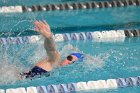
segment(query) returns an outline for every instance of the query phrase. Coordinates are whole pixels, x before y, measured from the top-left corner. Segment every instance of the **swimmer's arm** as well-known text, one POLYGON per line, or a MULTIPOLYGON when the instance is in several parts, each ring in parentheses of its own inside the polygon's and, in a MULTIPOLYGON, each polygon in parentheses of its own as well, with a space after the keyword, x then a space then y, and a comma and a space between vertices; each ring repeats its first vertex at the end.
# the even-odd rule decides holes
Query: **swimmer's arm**
POLYGON ((45 37, 44 45, 44 49, 45 48, 48 55, 48 61, 53 64, 57 61, 57 62, 61 62, 61 58, 60 55, 55 46, 55 43, 53 39, 53 33, 51 31, 49 24, 45 21, 36 21, 34 22, 36 29, 34 29, 45 37))
POLYGON ((58 65, 61 63, 61 59, 60 55, 55 46, 55 41, 54 43, 53 37, 47 38, 45 36, 44 47, 45 48, 48 55, 48 61, 54 64, 55 61, 56 63, 57 61, 58 65))

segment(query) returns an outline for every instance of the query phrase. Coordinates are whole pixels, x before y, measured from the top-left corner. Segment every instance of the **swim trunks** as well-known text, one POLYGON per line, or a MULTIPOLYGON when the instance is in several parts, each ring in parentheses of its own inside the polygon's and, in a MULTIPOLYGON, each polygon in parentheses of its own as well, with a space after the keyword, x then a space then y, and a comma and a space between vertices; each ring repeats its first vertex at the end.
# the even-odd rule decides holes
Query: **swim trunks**
POLYGON ((32 68, 29 72, 20 74, 20 75, 25 77, 26 78, 40 77, 42 76, 40 75, 45 75, 46 77, 50 76, 50 72, 43 69, 37 66, 36 66, 32 68))

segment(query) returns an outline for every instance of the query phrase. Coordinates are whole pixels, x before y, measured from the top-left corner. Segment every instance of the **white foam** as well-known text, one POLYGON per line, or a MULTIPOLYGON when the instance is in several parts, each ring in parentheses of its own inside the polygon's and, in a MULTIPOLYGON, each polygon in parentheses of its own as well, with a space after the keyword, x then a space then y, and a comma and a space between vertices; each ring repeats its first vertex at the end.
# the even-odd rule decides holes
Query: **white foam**
MULTIPOLYGON (((22 60, 22 58, 26 60, 28 62, 32 61, 31 60, 30 57, 35 57, 31 55, 30 54, 31 52, 28 51, 32 51, 30 50, 34 49, 33 51, 37 48, 29 45, 21 45, 23 46, 17 45, 12 45, 11 48, 9 44, 9 46, 1 47, 0 50, 1 51, 0 54, 1 55, 0 58, 1 59, 0 64, 0 85, 3 84, 11 84, 15 83, 20 80, 21 80, 21 78, 20 73, 23 72, 27 72, 24 70, 28 70, 32 67, 29 67, 31 66, 25 67, 26 66, 21 63, 23 62, 19 60, 22 60), (25 55, 28 55, 29 54, 29 57, 25 55)), ((38 51, 37 49, 36 53, 38 51)), ((25 64, 27 64, 26 62, 25 64)), ((31 64, 30 62, 29 64, 31 64)), ((33 64, 34 66, 34 63, 33 64)))
POLYGON ((107 53, 105 54, 101 54, 96 56, 92 56, 88 54, 86 55, 86 59, 83 61, 87 61, 85 63, 87 67, 91 68, 89 69, 102 68, 105 64, 106 59, 107 60, 110 55, 107 53))
POLYGON ((0 76, 1 74, 0 79, 0 84, 6 84, 10 83, 10 84, 14 83, 18 80, 20 80, 20 75, 19 74, 22 69, 20 68, 23 66, 19 66, 8 62, 3 60, 3 62, 0 62, 0 76))
POLYGON ((29 58, 27 59, 29 63, 35 64, 39 61, 45 58, 46 58, 47 54, 45 49, 44 48, 43 44, 38 44, 40 45, 36 45, 36 47, 33 52, 34 55, 33 56, 29 56, 29 58))
POLYGON ((64 46, 60 52, 61 55, 63 55, 67 56, 72 53, 75 52, 81 51, 78 49, 78 48, 70 44, 68 44, 64 46))

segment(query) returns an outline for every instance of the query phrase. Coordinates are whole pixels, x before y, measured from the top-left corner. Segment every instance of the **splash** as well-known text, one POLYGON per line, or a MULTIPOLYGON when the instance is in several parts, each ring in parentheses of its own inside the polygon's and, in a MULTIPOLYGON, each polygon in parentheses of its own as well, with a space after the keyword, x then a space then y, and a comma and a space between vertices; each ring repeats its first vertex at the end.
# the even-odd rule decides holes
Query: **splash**
POLYGON ((42 55, 46 53, 42 53, 43 49, 42 51, 42 47, 43 46, 35 44, 37 45, 21 45, 21 47, 18 46, 17 45, 15 49, 15 47, 15 46, 3 48, 2 47, 1 45, 0 54, 1 54, 0 59, 1 59, 0 64, 0 85, 5 84, 13 84, 17 82, 17 81, 21 81, 22 80, 20 74, 20 73, 29 71, 31 68, 31 66, 34 66, 37 61, 38 63, 38 59, 39 60, 44 56, 42 55), (17 49, 16 49, 17 47, 19 48, 17 49), (10 49, 7 49, 8 48, 10 49))
MULTIPOLYGON (((23 46, 16 50, 14 49, 16 48, 13 48, 16 54, 18 53, 22 54, 20 55, 21 56, 17 55, 13 57, 8 55, 8 51, 9 50, 5 51, 7 54, 6 54, 2 56, 1 57, 2 61, 0 63, 0 73, 1 75, 0 80, 0 84, 8 84, 15 83, 15 82, 20 80, 20 76, 19 73, 22 72, 27 72, 24 70, 28 70, 32 67, 28 64, 32 64, 32 66, 40 60, 41 60, 46 57, 46 52, 42 43, 41 44, 39 43, 35 43, 37 44, 27 45, 23 46), (25 58, 23 57, 24 55, 26 60, 27 62, 27 67, 24 67, 24 63, 22 63, 20 58, 25 58), (14 60, 14 62, 10 62, 12 61, 13 58, 14 60), (25 56, 26 55, 28 55, 28 56, 29 57, 25 56), (22 50, 19 49, 22 48, 22 50), (32 50, 32 54, 31 52, 32 50), (29 55, 27 54, 31 54, 29 55), (9 76, 10 74, 10 78, 9 76)), ((96 68, 100 68, 104 66, 105 65, 105 61, 107 60, 110 55, 106 53, 107 54, 100 54, 96 56, 94 56, 87 54, 84 53, 86 56, 84 64, 85 65, 81 64, 81 65, 86 68, 90 68, 85 70, 93 69, 92 70, 96 68)), ((66 56, 71 53, 74 52, 83 52, 81 51, 80 51, 79 47, 75 46, 72 45, 72 44, 68 44, 62 47, 61 45, 62 50, 58 49, 60 50, 60 55, 61 53, 62 57, 66 56)), ((75 72, 74 70, 70 73, 74 73, 75 72)), ((76 71, 76 68, 75 67, 76 72, 78 69, 76 71)), ((11 49, 10 50, 11 52, 11 49)))
POLYGON ((61 53, 62 57, 67 56, 72 53, 75 52, 82 52, 77 48, 79 47, 75 47, 71 44, 68 44, 64 46, 60 52, 60 55, 61 53))
POLYGON ((81 52, 79 48, 74 46, 70 44, 68 44, 64 46, 60 52, 61 55, 67 55, 73 52, 80 52, 84 54, 85 56, 84 62, 85 64, 84 63, 85 67, 92 69, 98 68, 102 68, 105 64, 106 60, 110 57, 110 54, 108 53, 100 53, 99 55, 95 56, 88 54, 87 54, 82 51, 81 52))
POLYGON ((107 53, 103 53, 96 56, 94 56, 87 54, 86 53, 86 57, 84 61, 85 61, 86 67, 92 69, 92 70, 96 68, 103 68, 101 67, 105 66, 106 60, 108 59, 110 55, 107 53))
POLYGON ((47 54, 44 48, 43 44, 37 44, 36 47, 33 52, 33 56, 29 56, 28 61, 29 62, 34 65, 35 64, 41 60, 45 58, 46 58, 47 54))
MULTIPOLYGON (((12 64, 7 60, 2 60, 2 62, 0 62, 0 76, 1 74, 0 79, 0 85, 3 84, 10 84, 8 83, 12 84, 16 82, 18 80, 20 80, 20 74, 19 76, 20 71, 22 71, 21 67, 21 63, 20 65, 12 64)), ((18 63, 20 63, 19 61, 18 63)))

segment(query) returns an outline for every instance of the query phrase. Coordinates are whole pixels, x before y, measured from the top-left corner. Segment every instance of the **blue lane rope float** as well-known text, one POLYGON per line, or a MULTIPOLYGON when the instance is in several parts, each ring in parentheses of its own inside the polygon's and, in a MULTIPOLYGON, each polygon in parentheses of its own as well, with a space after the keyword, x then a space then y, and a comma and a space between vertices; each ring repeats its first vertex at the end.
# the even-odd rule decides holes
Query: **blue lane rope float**
POLYGON ((38 93, 48 93, 46 86, 38 86, 37 89, 38 93))
MULTIPOLYGON (((110 41, 114 39, 114 40, 118 40, 119 39, 121 41, 123 41, 125 37, 135 37, 140 36, 140 30, 136 30, 138 29, 134 30, 117 30, 103 31, 87 32, 74 33, 56 34, 55 33, 54 38, 56 42, 68 41, 72 40, 76 41, 81 40, 96 40, 101 42, 104 41, 110 40, 110 41), (113 39, 110 39, 111 38, 113 39)), ((30 36, 16 37, 0 38, 0 44, 6 45, 9 44, 23 44, 34 43, 38 41, 42 38, 40 35, 34 35, 30 36)))
POLYGON ((4 90, 5 89, 0 89, 0 93, 71 93, 79 91, 95 90, 106 89, 114 89, 128 87, 136 86, 140 86, 140 76, 138 76, 136 77, 120 78, 115 79, 101 80, 94 81, 82 82, 73 83, 65 84, 51 85, 45 86, 41 86, 33 87, 33 86, 25 88, 22 87, 18 88, 15 89, 11 88, 4 90))
POLYGON ((69 3, 53 4, 40 5, 26 6, 4 6, 0 7, 0 13, 11 13, 18 12, 20 13, 25 12, 29 12, 44 11, 48 11, 63 10, 72 10, 85 9, 100 8, 104 8, 119 7, 134 6, 139 6, 140 4, 140 0, 119 0, 115 1, 101 1, 95 2, 97 1, 83 2, 75 2, 69 3))

